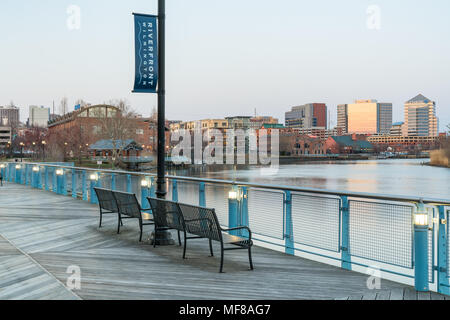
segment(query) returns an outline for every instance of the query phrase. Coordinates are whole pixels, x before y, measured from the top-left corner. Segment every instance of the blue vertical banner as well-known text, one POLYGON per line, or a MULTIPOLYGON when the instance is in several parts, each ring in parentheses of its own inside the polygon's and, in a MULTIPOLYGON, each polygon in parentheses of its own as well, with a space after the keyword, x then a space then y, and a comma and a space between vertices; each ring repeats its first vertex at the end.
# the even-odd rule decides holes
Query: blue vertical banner
POLYGON ((155 16, 134 13, 135 23, 135 61, 136 65, 135 76, 134 92, 141 93, 157 93, 158 73, 158 50, 157 43, 158 45, 157 32, 157 17, 155 16))

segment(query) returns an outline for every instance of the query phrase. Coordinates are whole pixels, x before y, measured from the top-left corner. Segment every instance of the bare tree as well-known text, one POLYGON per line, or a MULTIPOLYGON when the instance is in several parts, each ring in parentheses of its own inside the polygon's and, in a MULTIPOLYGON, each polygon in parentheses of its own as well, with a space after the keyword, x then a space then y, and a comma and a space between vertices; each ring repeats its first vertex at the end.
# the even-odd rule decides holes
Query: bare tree
POLYGON ((112 155, 112 163, 114 167, 123 151, 126 146, 125 146, 123 142, 130 139, 134 140, 136 137, 137 124, 135 119, 138 117, 136 113, 130 107, 126 100, 120 100, 116 101, 111 101, 110 105, 117 107, 117 110, 108 110, 108 114, 101 118, 99 118, 101 125, 100 138, 111 141, 113 146, 112 155))

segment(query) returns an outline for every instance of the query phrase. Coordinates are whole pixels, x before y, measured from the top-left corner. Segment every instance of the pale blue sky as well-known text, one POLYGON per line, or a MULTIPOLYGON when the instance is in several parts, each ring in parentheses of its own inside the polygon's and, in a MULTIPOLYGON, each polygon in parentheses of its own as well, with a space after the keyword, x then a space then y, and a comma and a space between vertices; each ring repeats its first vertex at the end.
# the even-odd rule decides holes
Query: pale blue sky
MULTIPOLYGON (((274 115, 284 121, 284 114, 291 106, 311 102, 326 102, 331 109, 335 120, 336 104, 351 102, 356 99, 371 98, 394 103, 394 120, 403 120, 403 102, 420 93, 436 101, 442 130, 450 119, 450 0, 340 0, 319 0, 315 1, 293 0, 167 0, 167 118, 184 120, 235 115, 252 115, 256 107, 258 115, 274 115), (378 5, 381 10, 381 27, 380 31, 367 29, 367 11, 368 5, 378 5)), ((147 116, 156 104, 156 96, 148 94, 132 94, 134 63, 133 23, 132 12, 156 13, 156 0, 69 0, 0 0, 0 105, 8 104, 12 100, 23 109, 22 121, 28 116, 28 106, 32 104, 51 106, 53 99, 57 104, 64 95, 68 97, 71 108, 76 99, 81 98, 92 103, 99 103, 113 99, 126 98, 136 110, 147 116), (81 7, 81 30, 69 31, 66 25, 67 7, 72 4, 81 7)))

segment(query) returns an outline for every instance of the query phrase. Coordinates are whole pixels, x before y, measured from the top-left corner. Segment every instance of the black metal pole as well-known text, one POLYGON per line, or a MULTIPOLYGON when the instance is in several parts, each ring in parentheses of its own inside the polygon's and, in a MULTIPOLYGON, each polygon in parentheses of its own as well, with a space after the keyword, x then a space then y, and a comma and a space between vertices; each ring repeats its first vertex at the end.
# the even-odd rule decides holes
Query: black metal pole
POLYGON ((158 198, 164 199, 166 195, 165 184, 165 18, 165 0, 158 0, 158 41, 159 39, 158 48, 158 72, 159 76, 158 85, 158 161, 157 188, 156 194, 158 198))

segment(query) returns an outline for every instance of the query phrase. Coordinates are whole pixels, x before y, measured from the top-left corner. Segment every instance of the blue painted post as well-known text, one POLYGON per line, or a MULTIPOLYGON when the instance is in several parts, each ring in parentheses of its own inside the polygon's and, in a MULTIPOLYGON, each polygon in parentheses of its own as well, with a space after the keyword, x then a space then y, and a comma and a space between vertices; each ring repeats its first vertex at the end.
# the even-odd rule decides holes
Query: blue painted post
POLYGON ((178 191, 177 180, 173 180, 172 191, 172 201, 177 202, 178 202, 178 191))
MULTIPOLYGON (((429 292, 429 287, 428 248, 428 231, 429 225, 423 225, 416 223, 414 225, 414 260, 415 282, 415 287, 416 291, 425 292, 429 292)), ((416 215, 429 215, 423 203, 417 204, 417 210, 416 215)))
POLYGON ((294 255, 295 253, 294 239, 293 232, 292 210, 292 195, 290 191, 285 191, 285 246, 285 253, 290 255, 294 255))
POLYGON ((438 246, 438 292, 446 295, 450 295, 450 286, 448 274, 448 239, 447 229, 448 217, 445 211, 445 206, 438 206, 439 214, 439 223, 438 246))
POLYGON ((63 191, 62 192, 63 188, 63 176, 59 175, 56 175, 57 183, 57 192, 55 193, 60 194, 62 195, 63 191))
POLYGON ((116 176, 113 172, 113 174, 111 174, 111 190, 114 191, 116 190, 116 176))
POLYGON ((15 183, 20 184, 21 184, 21 169, 22 171, 21 167, 16 166, 15 169, 15 183))
MULTIPOLYGON (((97 185, 98 180, 92 180, 91 178, 90 185, 90 191, 91 203, 94 204, 98 204, 98 200, 94 189, 97 185)), ((98 175, 97 176, 98 178, 98 175)))
POLYGON ((75 169, 72 169, 72 198, 76 198, 75 199, 78 197, 77 192, 77 187, 78 183, 77 174, 75 169))
POLYGON ((46 191, 50 191, 49 184, 49 168, 47 167, 45 167, 45 189, 46 191))
MULTIPOLYGON (((234 186, 232 190, 229 194, 228 204, 229 210, 229 222, 228 224, 230 229, 238 226, 239 216, 238 189, 234 186)), ((233 235, 238 235, 238 231, 231 231, 230 234, 233 235)))
MULTIPOLYGON (((141 183, 141 205, 143 209, 150 209, 150 205, 147 198, 149 195, 149 189, 148 180, 144 180, 142 181, 147 181, 147 185, 143 185, 145 184, 142 182, 141 183)), ((144 179, 146 179, 145 177, 144 179)))
POLYGON ((349 234, 350 216, 350 211, 348 197, 342 195, 341 200, 341 206, 342 224, 341 229, 342 245, 341 249, 342 253, 341 258, 341 267, 348 270, 352 270, 350 250, 350 238, 349 234))
POLYGON ((87 173, 84 169, 84 171, 82 171, 82 197, 83 201, 88 201, 87 181, 87 173))
POLYGON ((128 174, 127 177, 127 183, 126 185, 127 193, 132 193, 132 179, 130 174, 128 174))
POLYGON ((205 187, 205 183, 201 182, 199 185, 199 206, 202 207, 206 207, 206 202, 205 187))
POLYGON ((31 173, 31 184, 32 188, 37 188, 37 176, 35 170, 34 172, 34 168, 33 166, 31 173))

